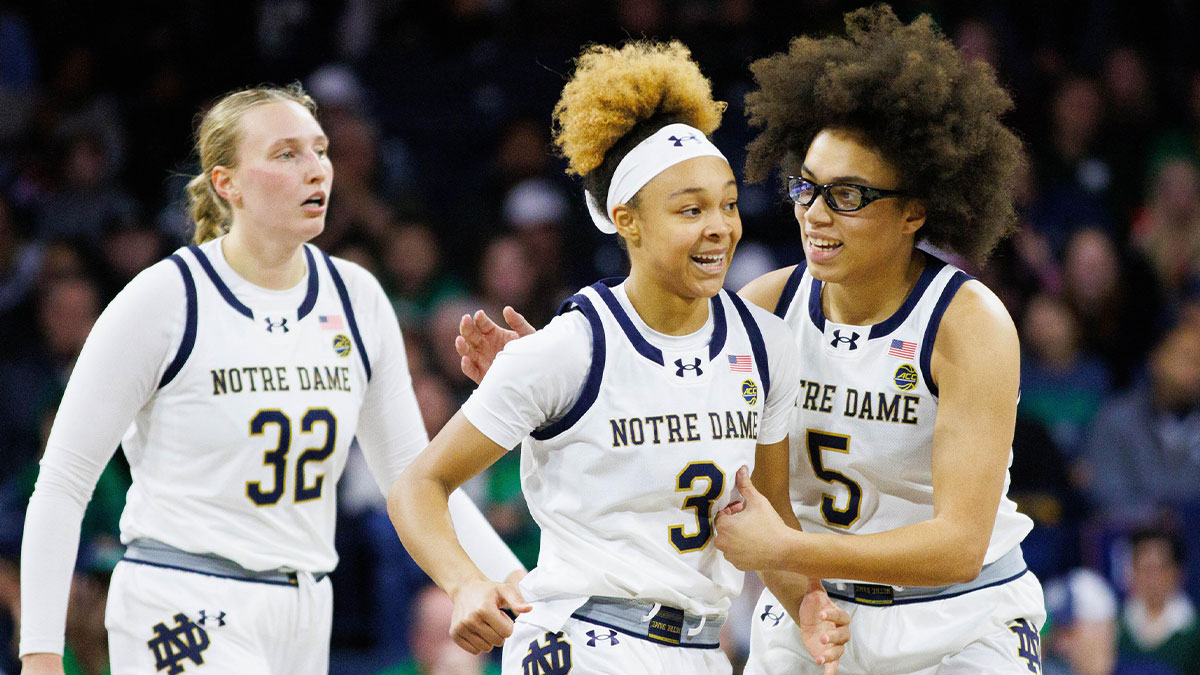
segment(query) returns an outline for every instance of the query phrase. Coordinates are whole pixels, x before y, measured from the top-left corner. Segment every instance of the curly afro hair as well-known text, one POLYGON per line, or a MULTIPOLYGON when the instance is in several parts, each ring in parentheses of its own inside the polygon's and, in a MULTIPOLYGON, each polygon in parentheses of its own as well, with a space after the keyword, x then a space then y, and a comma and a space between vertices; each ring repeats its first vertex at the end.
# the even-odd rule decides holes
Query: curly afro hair
POLYGON ((678 122, 686 123, 709 135, 719 127, 726 104, 713 100, 711 83, 700 71, 686 46, 678 42, 632 41, 618 48, 596 45, 587 47, 576 60, 574 75, 565 86, 553 112, 553 141, 568 163, 567 173, 582 176, 587 188, 601 204, 605 203, 611 178, 620 160, 639 143, 667 124, 678 122))
POLYGON ((904 26, 888 6, 881 4, 845 14, 847 37, 795 38, 787 51, 753 62, 751 69, 759 89, 746 97, 749 122, 762 130, 748 146, 747 179, 762 181, 777 164, 794 175, 815 136, 825 128, 856 130, 905 177, 905 189, 924 199, 928 218, 916 236, 981 264, 999 241, 1012 230, 1016 219, 1013 198, 1016 171, 1025 159, 1021 141, 999 119, 1013 104, 986 63, 965 60, 925 14, 904 26))

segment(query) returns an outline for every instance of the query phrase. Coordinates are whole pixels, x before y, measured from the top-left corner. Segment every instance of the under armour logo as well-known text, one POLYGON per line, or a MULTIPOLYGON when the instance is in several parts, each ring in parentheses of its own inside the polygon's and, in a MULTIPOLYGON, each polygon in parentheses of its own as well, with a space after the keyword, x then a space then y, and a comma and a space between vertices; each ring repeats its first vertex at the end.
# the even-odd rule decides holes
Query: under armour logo
POLYGON ((273 333, 276 328, 281 329, 283 333, 287 333, 290 330, 287 326, 287 317, 281 317, 277 322, 272 320, 270 317, 264 317, 264 320, 267 324, 267 332, 273 333))
POLYGON ((1041 672, 1040 653, 1040 640, 1038 632, 1031 624, 1024 619, 1017 619, 1014 623, 1009 625, 1009 630, 1018 636, 1020 642, 1017 651, 1018 657, 1026 660, 1028 669, 1032 674, 1041 672))
POLYGON ((587 645, 590 647, 595 647, 597 642, 606 642, 610 645, 615 645, 619 644, 616 631, 609 629, 607 634, 599 634, 594 630, 589 630, 586 634, 589 638, 587 645))
POLYGON ((667 138, 672 141, 674 147, 682 147, 684 141, 691 141, 699 143, 699 139, 693 134, 689 133, 689 134, 679 137, 673 135, 667 138))
POLYGON ((226 615, 226 611, 221 611, 215 616, 208 616, 206 610, 199 610, 199 619, 196 623, 203 626, 209 626, 215 623, 218 628, 226 625, 225 619, 226 615))
POLYGON ((854 350, 858 348, 856 343, 860 336, 857 332, 852 332, 848 338, 841 335, 841 329, 833 330, 834 339, 830 342, 831 346, 838 348, 841 343, 849 343, 848 350, 854 350))
POLYGON ((193 622, 182 612, 173 616, 177 626, 169 628, 162 622, 153 626, 156 636, 146 643, 154 654, 156 670, 161 671, 165 669, 169 675, 176 675, 184 670, 183 659, 189 659, 197 666, 204 664, 202 653, 209 647, 210 641, 205 630, 193 622))
POLYGON ((546 632, 544 636, 545 643, 541 644, 538 640, 530 641, 528 648, 528 652, 522 661, 523 675, 568 675, 572 668, 571 647, 570 643, 562 640, 563 632, 546 632))
POLYGON ((768 619, 772 620, 772 626, 778 626, 780 621, 782 620, 785 615, 783 611, 772 612, 774 605, 769 604, 765 606, 764 611, 759 619, 765 623, 768 619))
POLYGON ((704 373, 700 367, 702 361, 699 357, 694 358, 694 363, 685 365, 681 359, 677 359, 673 362, 677 367, 676 375, 679 377, 683 377, 686 371, 694 371, 695 376, 699 376, 704 373))

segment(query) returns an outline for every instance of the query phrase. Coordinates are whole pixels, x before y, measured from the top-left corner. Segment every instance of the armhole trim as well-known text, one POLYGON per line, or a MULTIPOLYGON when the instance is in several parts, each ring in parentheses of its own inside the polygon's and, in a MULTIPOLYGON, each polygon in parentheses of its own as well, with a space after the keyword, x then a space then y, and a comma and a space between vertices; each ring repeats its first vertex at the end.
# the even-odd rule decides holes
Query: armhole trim
POLYGON ((363 343, 353 308, 351 304, 346 286, 329 255, 323 251, 321 252, 344 309, 352 337, 357 348, 364 367, 367 380, 371 379, 372 373, 370 362, 363 343))
POLYGON ((806 268, 806 259, 798 263, 788 278, 782 290, 782 292, 774 310, 774 314, 782 319, 786 316, 787 312, 791 305, 798 290, 806 268))
POLYGON ((921 348, 919 365, 927 386, 933 396, 938 398, 938 389, 931 375, 931 359, 935 341, 942 317, 953 298, 964 283, 973 278, 962 271, 957 271, 943 289, 926 326, 921 348))
POLYGON ((568 430, 588 411, 597 399, 603 377, 606 360, 606 342, 604 328, 598 313, 589 299, 580 293, 564 302, 564 307, 571 304, 584 315, 590 324, 592 335, 592 357, 585 383, 579 397, 565 415, 551 424, 530 434, 532 438, 541 441, 547 440, 568 430))
POLYGON ((220 277, 202 250, 196 244, 190 244, 187 248, 195 257, 220 294, 231 307, 248 318, 255 319, 252 310, 240 301, 220 277))
POLYGON ((769 394, 770 386, 770 379, 768 354, 760 328, 744 301, 735 294, 727 295, 733 303, 742 321, 750 342, 755 362, 763 383, 763 395, 764 401, 769 394))
POLYGON ((158 388, 164 387, 176 377, 186 362, 195 345, 198 321, 197 292, 195 281, 188 266, 178 254, 172 254, 169 258, 178 268, 182 277, 185 289, 186 309, 185 327, 178 351, 160 380, 158 388))

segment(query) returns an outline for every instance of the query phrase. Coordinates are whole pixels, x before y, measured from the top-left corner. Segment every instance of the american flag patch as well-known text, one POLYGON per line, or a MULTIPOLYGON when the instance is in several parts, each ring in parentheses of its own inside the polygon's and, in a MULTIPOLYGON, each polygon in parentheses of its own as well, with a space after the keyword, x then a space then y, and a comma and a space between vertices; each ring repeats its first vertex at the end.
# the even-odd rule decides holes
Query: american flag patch
POLYGON ((327 330, 344 330, 344 325, 343 318, 338 315, 319 315, 319 323, 322 329, 327 330))
POLYGON ((893 339, 891 342, 888 354, 895 357, 911 359, 915 357, 915 352, 917 347, 917 343, 893 339))
POLYGON ((728 355, 729 369, 732 372, 750 372, 752 368, 752 357, 749 355, 734 355, 728 355))

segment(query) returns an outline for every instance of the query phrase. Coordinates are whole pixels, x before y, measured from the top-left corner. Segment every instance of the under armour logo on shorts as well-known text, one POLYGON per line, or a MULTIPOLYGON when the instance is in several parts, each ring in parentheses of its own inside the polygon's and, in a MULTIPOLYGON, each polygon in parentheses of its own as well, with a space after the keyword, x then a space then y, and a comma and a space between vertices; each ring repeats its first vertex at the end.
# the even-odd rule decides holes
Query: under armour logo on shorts
POLYGON ((218 627, 222 627, 226 625, 225 617, 227 615, 225 611, 220 611, 214 615, 208 615, 207 611, 202 609, 203 610, 199 610, 199 619, 195 622, 202 626, 210 627, 214 625, 218 627))
POLYGON ((694 363, 685 365, 681 359, 677 359, 673 362, 677 367, 676 376, 683 377, 685 372, 692 371, 694 375, 699 376, 704 373, 700 367, 702 362, 699 357, 694 358, 694 363))
POLYGON ((164 621, 152 626, 156 636, 146 643, 155 656, 155 666, 158 671, 166 670, 169 675, 177 675, 184 671, 184 659, 190 659, 197 667, 204 664, 202 653, 209 647, 210 642, 206 631, 183 613, 178 613, 173 617, 176 623, 175 627, 168 627, 164 621))
POLYGON ((522 661, 522 675, 568 675, 572 669, 571 644, 563 639, 563 632, 545 632, 543 644, 536 640, 530 642, 528 646, 528 652, 522 661))
POLYGON ((610 646, 619 644, 616 630, 609 629, 606 634, 601 633, 599 634, 594 630, 589 630, 586 634, 589 638, 587 645, 590 647, 596 647, 598 642, 607 642, 610 646))
POLYGON ((1028 669, 1032 673, 1041 673, 1040 650, 1040 640, 1038 631, 1025 619, 1018 619, 1009 626, 1009 630, 1018 636, 1019 642, 1017 653, 1018 657, 1026 660, 1028 669))
POLYGON ((765 623, 768 619, 772 620, 772 626, 778 626, 780 622, 785 615, 783 611, 776 612, 772 612, 774 605, 769 604, 765 606, 765 608, 759 619, 765 623))
POLYGON ((841 329, 833 330, 834 339, 830 342, 831 346, 838 348, 841 344, 848 343, 848 350, 854 350, 858 348, 856 343, 860 336, 857 332, 852 332, 850 336, 846 337, 841 335, 841 329))

